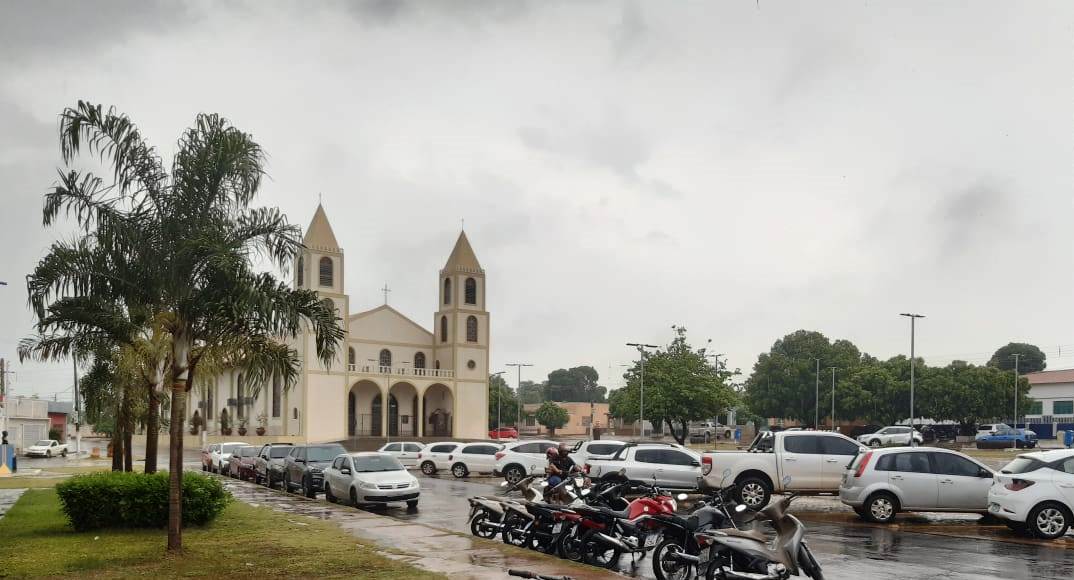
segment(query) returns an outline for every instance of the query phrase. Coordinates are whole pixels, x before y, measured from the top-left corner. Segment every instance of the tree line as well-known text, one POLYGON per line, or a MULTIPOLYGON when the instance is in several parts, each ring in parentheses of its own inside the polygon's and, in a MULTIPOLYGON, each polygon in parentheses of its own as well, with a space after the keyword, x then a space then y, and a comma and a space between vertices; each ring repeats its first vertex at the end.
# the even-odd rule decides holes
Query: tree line
MULTIPOLYGON (((514 426, 517 421, 519 406, 526 404, 538 404, 548 402, 589 402, 600 403, 607 402, 607 388, 599 384, 600 376, 593 366, 583 365, 570 368, 562 368, 551 371, 545 380, 539 383, 532 381, 522 381, 518 393, 512 390, 502 375, 489 375, 489 429, 495 427, 498 414, 502 425, 514 426)), ((548 410, 543 416, 559 418, 554 411, 548 410)))

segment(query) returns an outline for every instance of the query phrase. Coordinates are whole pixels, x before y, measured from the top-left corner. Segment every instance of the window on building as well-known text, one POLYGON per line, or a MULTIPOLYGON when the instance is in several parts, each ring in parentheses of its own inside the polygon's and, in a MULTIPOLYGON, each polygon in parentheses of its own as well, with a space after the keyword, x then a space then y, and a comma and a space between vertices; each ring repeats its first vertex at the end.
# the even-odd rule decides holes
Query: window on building
POLYGON ((478 319, 474 316, 468 316, 466 324, 466 333, 468 342, 478 342, 478 319))
POLYGON ((443 300, 444 304, 451 304, 451 282, 450 278, 444 279, 443 290, 443 300))
POLYGON ((356 364, 356 355, 355 351, 353 347, 348 347, 348 364, 352 366, 356 364))
POLYGON ((413 366, 417 369, 424 369, 426 366, 426 358, 424 352, 416 352, 414 356, 413 366))
POLYGON ((319 282, 320 286, 330 287, 333 286, 334 268, 332 259, 328 257, 322 257, 319 262, 319 282))
POLYGON ((1065 401, 1053 401, 1053 415, 1069 415, 1074 414, 1074 400, 1069 400, 1065 401))
POLYGON ((448 322, 446 316, 442 316, 440 320, 440 328, 441 342, 447 342, 448 338, 448 322))
POLYGON ((379 354, 379 362, 380 366, 385 367, 392 367, 392 352, 388 349, 382 349, 379 354))
POLYGON ((302 256, 299 256, 297 263, 297 283, 298 287, 302 287, 304 283, 304 260, 302 256))
POLYGON ((467 278, 465 281, 465 304, 476 305, 477 286, 475 278, 467 278))
POLYGON ((281 414, 282 392, 282 382, 280 377, 278 374, 274 374, 272 378, 272 418, 278 418, 281 414))
POLYGON ((435 360, 435 369, 440 369, 441 367, 440 361, 438 360, 439 359, 435 360))
POLYGON ((1043 408, 1042 401, 1032 401, 1030 404, 1026 414, 1031 415, 1043 415, 1042 408, 1043 408))

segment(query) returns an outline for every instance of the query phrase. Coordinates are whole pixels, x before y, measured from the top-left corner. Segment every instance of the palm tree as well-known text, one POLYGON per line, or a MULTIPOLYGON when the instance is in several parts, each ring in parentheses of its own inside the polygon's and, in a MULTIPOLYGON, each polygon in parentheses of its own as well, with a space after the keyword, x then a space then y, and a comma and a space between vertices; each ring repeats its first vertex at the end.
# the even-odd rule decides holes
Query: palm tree
POLYGON ((199 364, 211 355, 241 347, 242 359, 259 373, 275 372, 285 377, 287 387, 294 383, 298 361, 292 349, 279 345, 310 331, 314 336, 318 356, 325 365, 334 358, 343 333, 333 308, 322 303, 312 290, 292 290, 269 273, 255 273, 250 260, 255 253, 268 258, 284 272, 302 249, 300 230, 275 209, 249 207, 264 176, 262 148, 251 138, 215 114, 201 114, 179 140, 169 176, 163 169, 160 160, 126 116, 82 101, 60 115, 61 150, 68 163, 83 150, 111 165, 114 181, 107 187, 99 177, 71 170, 61 176, 61 183, 46 197, 45 222, 50 223, 62 214, 73 215, 100 253, 118 264, 113 270, 89 272, 68 268, 67 273, 44 283, 53 294, 74 288, 90 296, 98 296, 148 308, 169 338, 170 426, 170 475, 168 551, 181 551, 182 456, 186 397, 199 364))

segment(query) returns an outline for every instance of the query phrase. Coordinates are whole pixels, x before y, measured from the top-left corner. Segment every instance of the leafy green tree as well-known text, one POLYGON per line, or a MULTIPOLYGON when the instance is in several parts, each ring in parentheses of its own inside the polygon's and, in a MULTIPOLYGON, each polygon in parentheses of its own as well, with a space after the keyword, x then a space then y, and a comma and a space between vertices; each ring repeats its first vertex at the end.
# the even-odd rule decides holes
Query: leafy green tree
POLYGON ((569 420, 569 415, 567 410, 550 401, 545 401, 537 410, 535 416, 537 422, 548 429, 551 437, 555 435, 555 430, 564 426, 569 420))
POLYGON ((1018 369, 1020 373, 1040 372, 1046 368, 1046 355, 1037 346, 1026 343, 1016 343, 1012 342, 996 350, 987 365, 1006 371, 1014 371, 1015 354, 1019 354, 1018 369))
POLYGON ((534 404, 544 402, 544 398, 545 386, 536 382, 535 381, 521 381, 520 388, 520 399, 522 404, 534 404))
POLYGON ((515 425, 518 416, 519 406, 518 400, 501 375, 491 375, 489 379, 489 416, 488 425, 490 429, 501 426, 496 424, 498 416, 504 425, 515 425))
POLYGON ((545 400, 568 402, 606 402, 607 389, 599 384, 599 373, 591 366, 580 366, 567 369, 558 369, 549 373, 545 386, 545 400))
MULTIPOLYGON (((655 425, 665 423, 678 442, 683 443, 688 433, 688 422, 710 418, 722 413, 735 404, 737 398, 729 382, 733 373, 715 366, 710 362, 705 348, 695 349, 689 344, 685 327, 676 326, 673 342, 665 349, 644 356, 644 417, 655 425)), ((625 419, 638 417, 641 411, 641 358, 625 374, 627 385, 614 392, 615 416, 625 419)))
POLYGON ((248 366, 250 383, 257 386, 277 374, 289 389, 297 377, 298 354, 276 341, 312 333, 318 358, 327 366, 334 358, 343 333, 334 309, 309 290, 293 290, 270 274, 254 271, 251 256, 261 255, 285 272, 302 248, 301 231, 275 209, 250 207, 264 177, 262 148, 251 138, 217 115, 201 114, 178 141, 170 172, 127 116, 81 101, 60 116, 60 139, 64 162, 69 164, 84 151, 112 169, 112 184, 88 172, 70 170, 61 174, 61 183, 45 196, 45 224, 50 224, 61 216, 73 216, 83 236, 72 244, 55 246, 42 264, 56 263, 35 281, 40 302, 34 305, 40 317, 48 299, 73 296, 123 303, 125 295, 139 288, 156 313, 153 318, 167 337, 169 367, 164 379, 170 389, 170 442, 168 551, 181 551, 182 459, 186 395, 195 384, 197 365, 230 356, 248 366), (77 244, 111 260, 112 270, 82 269, 77 244))

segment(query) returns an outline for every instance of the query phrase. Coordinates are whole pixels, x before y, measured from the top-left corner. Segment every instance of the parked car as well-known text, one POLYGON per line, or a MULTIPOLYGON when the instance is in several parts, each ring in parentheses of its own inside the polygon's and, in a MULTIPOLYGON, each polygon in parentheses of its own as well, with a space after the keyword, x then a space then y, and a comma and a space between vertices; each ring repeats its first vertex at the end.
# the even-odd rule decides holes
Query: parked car
POLYGON ((488 434, 489 438, 494 440, 507 439, 518 439, 518 430, 514 427, 499 427, 501 428, 489 430, 488 434))
POLYGON ((508 443, 494 455, 495 463, 493 469, 493 476, 503 476, 510 485, 516 483, 528 475, 536 473, 542 473, 547 464, 546 455, 547 448, 558 446, 556 442, 548 440, 528 440, 514 443, 508 443))
MULTIPOLYGON (((860 435, 856 440, 873 448, 891 445, 906 446, 911 444, 911 428, 907 426, 888 426, 870 434, 860 435)), ((924 438, 920 432, 913 430, 913 440, 918 444, 924 443, 924 438)))
POLYGON ((992 484, 994 472, 981 463, 959 452, 939 448, 917 447, 895 447, 868 451, 858 455, 846 469, 839 491, 840 501, 853 508, 863 519, 879 523, 889 523, 900 512, 926 511, 984 513, 988 512, 988 494, 992 484))
POLYGON ((1011 427, 1004 423, 998 423, 994 424, 979 424, 977 427, 977 431, 976 435, 987 434, 993 434, 997 431, 1001 429, 1010 429, 1011 427))
POLYGON ((210 466, 209 470, 215 473, 225 474, 228 467, 230 458, 234 450, 240 447, 248 445, 243 442, 225 442, 215 446, 210 451, 210 466))
POLYGON ((255 483, 262 484, 270 488, 274 487, 275 483, 282 480, 284 458, 288 455, 293 443, 268 443, 261 447, 255 460, 255 483))
POLYGON ((464 444, 457 442, 440 442, 429 445, 419 453, 417 461, 422 473, 426 475, 435 475, 439 470, 450 469, 451 465, 448 458, 458 449, 464 444))
POLYGON ((52 457, 56 455, 66 457, 68 450, 67 444, 62 444, 56 440, 40 440, 25 449, 24 454, 29 457, 52 457))
POLYGON ((289 492, 299 489, 305 497, 316 498, 316 493, 323 489, 323 472, 337 456, 347 452, 340 444, 321 444, 319 445, 309 445, 293 446, 283 462, 282 489, 289 492))
POLYGON ((815 431, 788 431, 759 433, 747 451, 705 453, 702 457, 703 472, 719 474, 722 480, 736 484, 736 500, 752 509, 759 509, 767 504, 773 492, 791 491, 802 494, 838 493, 846 467, 858 453, 869 449, 861 444, 838 433, 815 431))
POLYGON ((201 451, 201 465, 202 471, 210 471, 212 464, 211 454, 215 451, 218 452, 220 444, 210 444, 203 447, 201 451))
POLYGON ((496 453, 503 449, 503 445, 496 443, 468 443, 461 446, 455 451, 448 455, 447 462, 454 477, 459 478, 465 477, 471 473, 490 474, 494 471, 496 463, 496 453))
POLYGON ((849 436, 856 440, 862 435, 870 434, 880 430, 883 426, 868 424, 870 425, 853 426, 850 431, 849 436))
POLYGON ((342 498, 348 499, 352 505, 371 504, 382 504, 394 502, 405 502, 409 510, 417 507, 420 495, 420 482, 409 473, 397 459, 390 455, 376 452, 365 453, 343 454, 336 457, 324 473, 324 489, 327 501, 335 503, 342 498))
POLYGON ((990 433, 979 433, 975 438, 975 442, 978 449, 1021 448, 1032 448, 1036 447, 1038 441, 1035 432, 1025 429, 1005 428, 1001 427, 990 433))
POLYGON ((1026 532, 1041 539, 1054 539, 1064 535, 1074 520, 1074 450, 1064 449, 1022 454, 1005 466, 996 476, 988 495, 989 511, 993 516, 1006 520, 1008 526, 1017 531, 1026 532))
POLYGON ((377 452, 386 453, 395 457, 405 467, 412 468, 418 465, 418 457, 425 447, 425 444, 418 442, 395 442, 388 443, 381 447, 377 452))
POLYGON ((926 442, 935 441, 954 441, 959 434, 959 425, 945 424, 927 425, 921 429, 926 442))
POLYGON ((693 451, 674 444, 648 443, 628 443, 622 447, 611 457, 592 456, 586 462, 583 469, 591 478, 601 478, 619 473, 623 469, 628 479, 649 483, 661 488, 687 490, 696 489, 701 475, 701 455, 693 451))
POLYGON ((245 445, 232 451, 229 461, 228 475, 232 477, 244 480, 250 480, 254 478, 255 466, 255 460, 258 454, 259 448, 258 446, 245 445))
POLYGON ((586 440, 577 442, 571 452, 571 458, 577 465, 582 466, 592 457, 610 457, 619 451, 626 443, 621 441, 609 440, 586 440))

